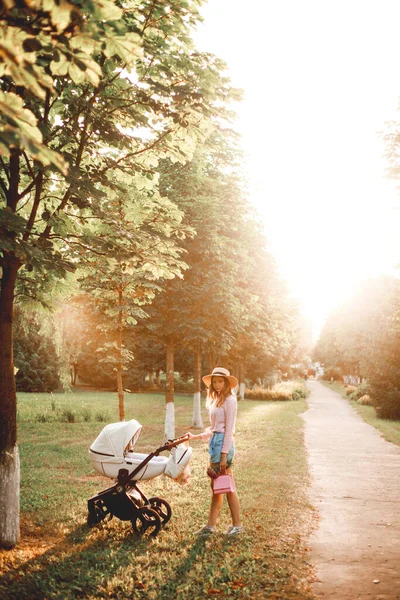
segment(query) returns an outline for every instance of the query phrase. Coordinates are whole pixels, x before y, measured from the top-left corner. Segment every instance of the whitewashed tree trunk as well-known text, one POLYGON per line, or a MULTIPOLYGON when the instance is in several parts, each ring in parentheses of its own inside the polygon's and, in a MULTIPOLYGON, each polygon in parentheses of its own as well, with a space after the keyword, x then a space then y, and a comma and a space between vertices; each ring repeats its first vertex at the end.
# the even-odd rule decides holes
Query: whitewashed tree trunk
POLYGON ((174 400, 174 340, 173 335, 170 335, 167 340, 166 349, 166 404, 165 427, 165 440, 174 439, 175 437, 175 423, 174 400))
POLYGON ((201 393, 199 392, 195 392, 194 394, 193 405, 193 413, 192 426, 196 428, 203 428, 203 423, 201 415, 201 393))
POLYGON ((245 395, 245 383, 240 383, 239 390, 239 397, 242 399, 244 399, 245 395))
POLYGON ((202 347, 200 343, 196 345, 194 355, 195 353, 194 378, 194 392, 193 407, 192 426, 196 428, 203 428, 203 424, 201 414, 201 375, 202 353, 202 347))
POLYGON ((165 429, 164 434, 165 440, 170 440, 175 438, 175 421, 174 402, 167 402, 166 404, 165 425, 165 429))
POLYGON ((16 444, 13 449, 3 450, 0 454, 0 534, 1 546, 6 549, 14 547, 19 541, 20 536, 19 529, 20 493, 20 465, 18 447, 16 444))

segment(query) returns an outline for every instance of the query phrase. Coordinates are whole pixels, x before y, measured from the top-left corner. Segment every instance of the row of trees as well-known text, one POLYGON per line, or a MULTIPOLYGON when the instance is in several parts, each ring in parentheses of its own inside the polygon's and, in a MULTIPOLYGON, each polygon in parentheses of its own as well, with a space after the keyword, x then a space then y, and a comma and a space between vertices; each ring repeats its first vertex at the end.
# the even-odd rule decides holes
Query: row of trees
MULTIPOLYGON (((244 196, 239 179, 235 174, 233 156, 234 140, 226 131, 224 136, 210 147, 206 144, 197 149, 191 163, 185 166, 165 163, 159 164, 160 188, 182 213, 182 227, 193 232, 179 243, 184 253, 185 269, 182 276, 167 280, 149 278, 138 286, 134 280, 136 256, 125 254, 123 269, 96 256, 93 260, 95 267, 89 261, 79 267, 74 278, 69 276, 69 302, 63 303, 55 315, 55 327, 61 339, 60 349, 65 363, 71 354, 78 360, 80 379, 93 385, 118 386, 120 418, 124 418, 124 388, 134 389, 141 386, 145 373, 162 370, 167 373, 166 390, 167 408, 171 414, 167 420, 165 436, 172 437, 174 433, 173 414, 174 371, 194 378, 194 425, 201 426, 200 409, 200 389, 202 365, 208 369, 222 361, 229 366, 241 382, 262 379, 280 366, 284 371, 298 358, 300 325, 297 312, 280 280, 272 258, 265 248, 265 239, 244 196), (217 164, 215 158, 215 147, 219 151, 217 164)), ((21 384, 27 382, 26 371, 29 367, 25 360, 25 369, 16 361, 20 369, 17 379, 21 384)), ((135 235, 142 235, 139 227, 135 235)))
POLYGON ((380 417, 385 418, 400 419, 400 281, 387 275, 364 282, 358 287, 349 301, 334 311, 329 317, 322 331, 314 352, 314 360, 323 363, 325 371, 332 370, 337 376, 351 374, 367 379, 369 393, 380 417))
MULTIPOLYGON (((367 380, 367 388, 379 417, 400 420, 400 280, 386 275, 362 283, 355 289, 353 294, 345 304, 332 312, 327 321, 314 351, 314 359, 324 364, 325 372, 331 370, 336 376, 351 374, 367 380)), ((400 162, 399 158, 400 126, 399 122, 388 122, 383 135, 385 146, 385 157, 388 163, 387 176, 396 180, 400 180, 400 162)))
POLYGON ((295 340, 296 312, 280 282, 260 230, 249 210, 239 170, 240 155, 234 133, 230 130, 230 102, 241 98, 225 74, 225 66, 217 57, 197 51, 189 35, 199 20, 199 0, 100 0, 17 2, 10 0, 0 8, 0 405, 0 545, 13 546, 19 537, 19 469, 13 348, 13 318, 16 302, 19 307, 16 347, 22 365, 36 360, 39 366, 43 347, 36 338, 34 359, 24 352, 23 337, 36 328, 43 332, 43 319, 26 311, 33 300, 55 310, 56 318, 45 323, 49 337, 54 330, 56 353, 61 360, 72 348, 94 352, 116 374, 120 415, 123 419, 123 372, 144 349, 150 354, 155 346, 166 349, 167 435, 173 430, 173 380, 175 351, 182 347, 193 350, 197 391, 200 387, 200 360, 206 356, 211 367, 224 356, 235 370, 239 363, 261 375, 280 360, 289 359, 295 340))

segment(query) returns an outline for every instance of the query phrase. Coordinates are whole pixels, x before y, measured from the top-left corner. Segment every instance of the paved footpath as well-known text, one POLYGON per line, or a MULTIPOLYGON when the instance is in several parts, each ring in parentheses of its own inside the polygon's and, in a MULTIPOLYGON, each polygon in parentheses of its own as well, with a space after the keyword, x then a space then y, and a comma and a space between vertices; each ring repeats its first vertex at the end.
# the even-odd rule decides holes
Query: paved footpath
POLYGON ((305 437, 312 479, 311 498, 319 513, 320 518, 317 529, 311 537, 311 559, 316 568, 317 581, 312 586, 317 598, 328 600, 400 600, 400 447, 385 441, 376 429, 366 423, 340 395, 316 381, 309 381, 310 396, 308 400, 309 410, 302 415, 305 421, 305 437))

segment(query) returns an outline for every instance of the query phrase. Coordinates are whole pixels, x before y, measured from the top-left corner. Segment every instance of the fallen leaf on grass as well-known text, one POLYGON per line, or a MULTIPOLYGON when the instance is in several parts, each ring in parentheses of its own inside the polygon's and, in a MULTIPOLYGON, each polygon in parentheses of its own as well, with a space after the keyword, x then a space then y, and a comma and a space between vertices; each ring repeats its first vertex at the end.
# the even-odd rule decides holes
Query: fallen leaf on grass
POLYGON ((237 580, 239 581, 235 581, 231 582, 230 586, 234 589, 242 588, 246 587, 246 584, 241 580, 237 580))
POLYGON ((135 582, 134 585, 135 588, 144 589, 147 587, 141 582, 135 582))
POLYGON ((213 589, 215 588, 211 588, 207 590, 207 595, 216 595, 223 594, 224 592, 223 590, 213 589))

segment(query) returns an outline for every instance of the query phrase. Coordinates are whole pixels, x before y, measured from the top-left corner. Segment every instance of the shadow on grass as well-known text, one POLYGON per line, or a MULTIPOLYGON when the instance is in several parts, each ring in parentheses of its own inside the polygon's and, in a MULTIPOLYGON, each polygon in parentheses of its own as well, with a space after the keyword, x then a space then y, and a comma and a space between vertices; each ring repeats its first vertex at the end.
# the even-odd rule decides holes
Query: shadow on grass
MULTIPOLYGON (((185 557, 177 566, 175 569, 175 574, 174 578, 171 578, 160 586, 158 594, 159 600, 169 600, 172 598, 178 598, 180 595, 180 587, 188 580, 188 576, 192 571, 196 565, 206 559, 208 542, 209 538, 200 536, 196 538, 191 548, 187 550, 185 557)), ((189 597, 185 593, 185 597, 189 597)))
MULTIPOLYGON (((108 523, 102 524, 91 529, 86 525, 78 526, 58 544, 54 545, 39 556, 18 564, 0 577, 0 597, 5 600, 45 600, 49 599, 64 600, 75 598, 121 598, 148 597, 140 576, 140 568, 137 578, 127 575, 133 562, 146 564, 149 552, 153 554, 176 551, 176 545, 171 549, 161 533, 155 538, 139 538, 132 533, 129 525, 114 519, 108 523), (118 524, 110 527, 109 523, 118 524)), ((181 542, 183 559, 164 578, 154 582, 157 586, 153 591, 158 599, 171 599, 179 596, 179 589, 187 581, 189 574, 198 563, 207 562, 207 547, 210 543, 207 537, 181 542)), ((231 547, 227 544, 226 549, 231 547)))
POLYGON ((86 524, 78 527, 56 544, 40 555, 10 569, 7 573, 0 576, 0 597, 5 600, 40 600, 53 599, 66 600, 70 598, 99 597, 110 597, 107 582, 119 571, 132 562, 132 553, 137 557, 146 555, 153 540, 148 538, 141 539, 135 536, 129 526, 125 527, 119 521, 119 526, 111 531, 107 523, 91 529, 86 524))

